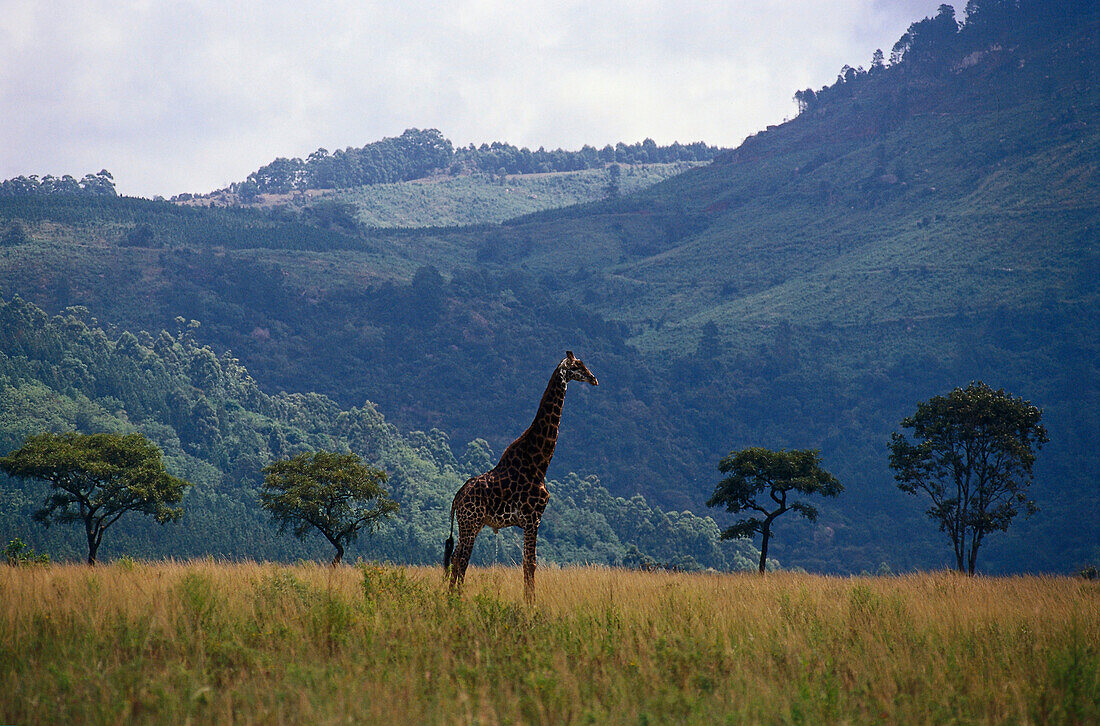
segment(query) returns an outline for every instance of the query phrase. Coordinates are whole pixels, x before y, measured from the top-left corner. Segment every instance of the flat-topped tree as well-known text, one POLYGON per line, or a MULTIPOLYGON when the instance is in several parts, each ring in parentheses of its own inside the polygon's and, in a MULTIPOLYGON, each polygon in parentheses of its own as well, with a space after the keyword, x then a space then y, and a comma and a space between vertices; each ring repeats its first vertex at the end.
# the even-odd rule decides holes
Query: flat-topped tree
POLYGON ((384 471, 363 464, 358 455, 319 451, 299 454, 293 458, 277 461, 264 469, 265 479, 260 497, 262 506, 270 512, 281 531, 291 526, 295 536, 302 540, 316 529, 335 549, 332 567, 340 563, 347 544, 356 539, 361 528, 371 531, 398 510, 398 503, 392 500, 381 486, 388 479, 384 471))
POLYGON ((169 506, 180 502, 188 482, 169 475, 165 470, 160 449, 138 433, 124 435, 112 433, 84 434, 70 432, 61 434, 45 433, 29 437, 21 448, 0 459, 0 470, 14 477, 45 480, 52 489, 42 508, 35 512, 34 518, 47 526, 54 522, 79 522, 84 525, 88 547, 87 564, 94 564, 105 531, 129 511, 152 515, 160 524, 179 519, 183 508, 169 506))
POLYGON ((752 447, 729 454, 720 461, 718 470, 729 475, 720 482, 706 504, 711 507, 723 505, 732 513, 753 512, 759 514, 742 519, 721 533, 722 539, 752 538, 758 531, 762 536, 759 572, 764 574, 772 523, 777 517, 792 509, 811 521, 816 519, 817 511, 814 506, 793 498, 794 494, 819 494, 823 496, 834 496, 843 491, 843 486, 830 474, 821 467, 819 451, 815 450, 786 450, 774 451, 759 447, 752 447))

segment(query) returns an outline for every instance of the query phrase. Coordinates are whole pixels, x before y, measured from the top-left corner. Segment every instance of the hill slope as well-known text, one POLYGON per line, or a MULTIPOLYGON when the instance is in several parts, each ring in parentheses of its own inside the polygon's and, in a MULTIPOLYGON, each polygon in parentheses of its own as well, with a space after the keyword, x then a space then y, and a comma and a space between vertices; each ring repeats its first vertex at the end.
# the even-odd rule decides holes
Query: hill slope
MULTIPOLYGON (((0 302, 0 451, 18 447, 26 436, 44 431, 140 431, 164 449, 168 471, 194 483, 182 502, 186 514, 181 524, 161 527, 132 515, 111 529, 104 544, 106 556, 177 557, 199 556, 291 560, 303 555, 324 558, 325 546, 317 537, 303 545, 275 533, 256 500, 264 466, 278 458, 320 448, 354 452, 389 473, 388 489, 402 510, 374 536, 355 544, 348 554, 408 563, 435 563, 440 559, 451 498, 464 479, 493 465, 492 450, 481 440, 471 442, 460 460, 452 452, 447 435, 437 429, 400 435, 369 402, 345 411, 319 394, 266 396, 236 359, 194 343, 194 325, 155 336, 105 330, 81 307, 50 319, 39 308, 18 299, 0 302)), ((570 474, 548 483, 555 505, 545 513, 539 556, 550 563, 667 564, 686 569, 750 569, 752 548, 719 546, 717 526, 712 519, 654 509, 643 498, 615 499, 594 479, 570 474)), ((0 474, 0 540, 6 543, 17 536, 57 559, 80 558, 81 538, 75 527, 41 528, 30 516, 48 494, 41 482, 12 480, 0 474)), ((517 535, 507 530, 502 534, 484 533, 475 549, 475 561, 513 563, 519 556, 517 535)))
POLYGON ((671 164, 645 164, 622 166, 614 172, 604 169, 497 177, 485 175, 470 175, 392 184, 373 185, 333 192, 331 199, 355 205, 358 220, 367 227, 442 227, 478 225, 501 222, 524 214, 602 200, 610 195, 629 194, 669 178, 693 166, 688 161, 671 164))
POLYGON ((194 207, 240 207, 275 210, 284 218, 298 217, 314 224, 356 233, 362 228, 407 228, 471 226, 498 223, 517 216, 633 193, 702 163, 681 161, 673 163, 633 164, 560 172, 501 175, 483 173, 435 176, 427 178, 332 189, 309 189, 276 194, 258 194, 245 201, 238 193, 222 190, 205 195, 186 195, 178 204, 194 207))

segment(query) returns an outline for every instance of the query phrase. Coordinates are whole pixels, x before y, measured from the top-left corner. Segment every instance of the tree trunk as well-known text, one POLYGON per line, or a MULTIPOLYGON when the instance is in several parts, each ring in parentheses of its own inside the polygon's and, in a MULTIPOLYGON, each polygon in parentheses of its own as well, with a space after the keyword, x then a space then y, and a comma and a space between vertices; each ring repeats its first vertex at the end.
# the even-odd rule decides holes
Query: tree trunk
POLYGON ((90 522, 86 521, 86 529, 88 548, 87 564, 91 566, 96 565, 96 557, 99 544, 99 540, 90 522))
POLYGON ((330 566, 334 567, 338 566, 342 559, 344 552, 344 547, 337 542, 333 542, 336 549, 335 555, 330 566))
POLYGON ((960 573, 965 573, 966 569, 965 531, 961 534, 951 531, 952 541, 956 558, 956 570, 960 573))
POLYGON ((762 534, 761 555, 759 565, 759 573, 763 575, 766 570, 766 565, 768 545, 770 534, 770 526, 765 526, 762 530, 762 534))
POLYGON ((977 555, 984 535, 984 531, 977 527, 975 527, 970 549, 968 561, 968 573, 971 577, 975 574, 976 570, 977 555))

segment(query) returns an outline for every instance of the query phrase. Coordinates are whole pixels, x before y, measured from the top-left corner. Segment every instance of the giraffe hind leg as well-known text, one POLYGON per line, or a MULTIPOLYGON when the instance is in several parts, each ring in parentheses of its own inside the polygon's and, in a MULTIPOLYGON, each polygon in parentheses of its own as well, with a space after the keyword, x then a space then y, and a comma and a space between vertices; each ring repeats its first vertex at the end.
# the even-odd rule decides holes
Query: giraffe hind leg
POLYGON ((459 536, 451 562, 450 579, 450 588, 454 590, 460 588, 464 580, 465 573, 469 563, 474 543, 481 528, 459 523, 459 536))

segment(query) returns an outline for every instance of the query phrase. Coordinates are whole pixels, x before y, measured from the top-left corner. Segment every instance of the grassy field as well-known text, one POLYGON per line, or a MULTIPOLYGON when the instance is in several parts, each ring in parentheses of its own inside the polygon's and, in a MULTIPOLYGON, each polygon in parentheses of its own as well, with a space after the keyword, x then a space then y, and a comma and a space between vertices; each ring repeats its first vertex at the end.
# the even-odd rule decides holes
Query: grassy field
POLYGON ((91 570, 82 566, 0 567, 0 721, 7 723, 261 723, 362 722, 395 723, 1096 723, 1100 717, 1100 584, 1063 578, 964 579, 947 573, 846 579, 799 575, 692 575, 585 568, 540 570, 538 607, 522 606, 520 573, 515 569, 473 570, 463 597, 451 597, 443 587, 441 569, 214 563, 137 563, 129 560, 91 570))

